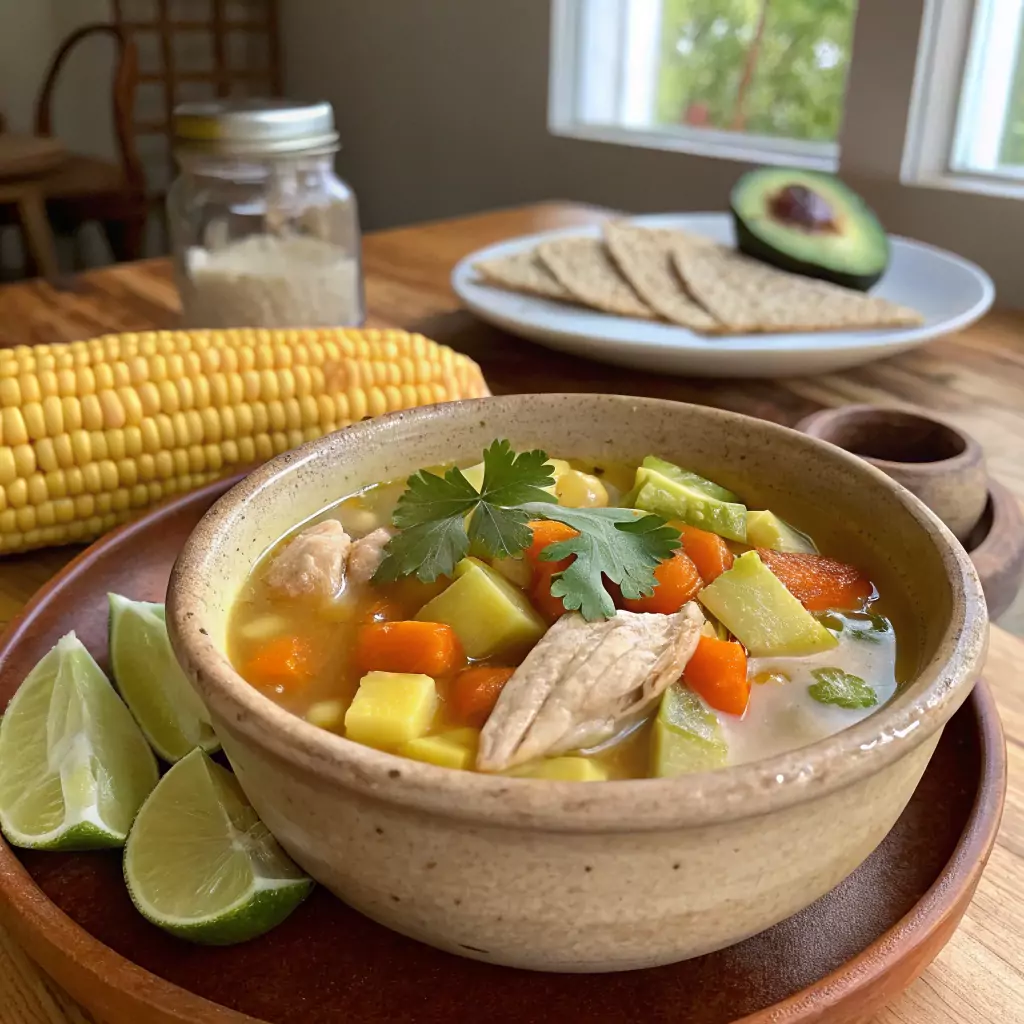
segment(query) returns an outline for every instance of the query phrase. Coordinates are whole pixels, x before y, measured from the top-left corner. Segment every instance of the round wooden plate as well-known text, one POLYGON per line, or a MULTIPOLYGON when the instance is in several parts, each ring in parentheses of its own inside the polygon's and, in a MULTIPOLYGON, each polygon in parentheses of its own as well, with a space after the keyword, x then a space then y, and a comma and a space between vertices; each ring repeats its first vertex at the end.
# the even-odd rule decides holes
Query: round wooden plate
MULTIPOLYGON (((913 799, 882 845, 851 877, 802 913, 734 947, 677 965, 639 972, 602 975, 536 975, 457 958, 404 938, 364 918, 321 889, 277 930, 251 943, 219 950, 193 946, 160 932, 135 913, 123 884, 118 851, 66 854, 14 851, 0 842, 0 914, 17 939, 65 989, 107 1024, 238 1024, 255 1019, 280 1024, 361 1024, 485 1020, 492 1024, 573 1020, 769 1024, 816 1021, 851 1024, 876 1010, 917 976, 948 940, 967 907, 996 836, 1005 789, 1005 760, 1001 728, 989 691, 982 682, 948 727, 913 799)), ((92 545, 41 590, 0 642, 0 707, 5 705, 28 670, 62 634, 73 628, 101 662, 106 662, 108 590, 139 599, 162 600, 170 568, 185 538, 230 480, 177 499, 92 545)))

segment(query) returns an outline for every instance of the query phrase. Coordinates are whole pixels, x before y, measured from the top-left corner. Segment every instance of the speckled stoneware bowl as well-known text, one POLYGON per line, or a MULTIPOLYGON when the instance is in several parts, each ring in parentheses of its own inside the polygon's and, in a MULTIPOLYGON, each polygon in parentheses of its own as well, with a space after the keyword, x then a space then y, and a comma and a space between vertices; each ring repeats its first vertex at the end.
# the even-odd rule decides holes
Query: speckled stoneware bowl
POLYGON ((987 614, 971 561, 936 517, 914 497, 858 458, 786 428, 734 414, 663 401, 592 395, 507 396, 424 408, 367 421, 276 458, 227 494, 204 518, 180 557, 170 582, 167 619, 175 649, 212 713, 222 744, 248 797, 280 842, 309 873, 361 912, 405 934, 455 953, 506 965, 552 971, 607 971, 647 967, 699 955, 741 940, 802 909, 853 871, 889 831, 913 792, 946 722, 965 699, 978 674, 986 646, 987 614), (445 461, 475 462, 491 439, 508 437, 517 448, 543 446, 554 455, 635 461, 651 451, 689 466, 813 529, 826 542, 847 546, 888 591, 903 595, 912 616, 900 639, 918 651, 919 673, 895 700, 851 729, 800 750, 749 765, 671 780, 559 783, 451 771, 379 752, 309 725, 261 695, 236 674, 223 651, 231 604, 256 558, 291 527, 357 487, 445 461))

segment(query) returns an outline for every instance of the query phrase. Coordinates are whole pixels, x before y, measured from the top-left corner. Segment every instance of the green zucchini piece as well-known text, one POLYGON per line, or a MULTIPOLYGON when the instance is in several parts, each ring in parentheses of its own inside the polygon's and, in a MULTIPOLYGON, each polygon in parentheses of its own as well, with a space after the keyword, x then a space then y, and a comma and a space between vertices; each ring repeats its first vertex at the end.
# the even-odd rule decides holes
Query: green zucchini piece
POLYGON ((748 551, 737 558, 733 566, 700 592, 697 599, 756 657, 775 655, 807 655, 834 648, 839 644, 837 638, 800 603, 762 562, 755 551, 748 551))

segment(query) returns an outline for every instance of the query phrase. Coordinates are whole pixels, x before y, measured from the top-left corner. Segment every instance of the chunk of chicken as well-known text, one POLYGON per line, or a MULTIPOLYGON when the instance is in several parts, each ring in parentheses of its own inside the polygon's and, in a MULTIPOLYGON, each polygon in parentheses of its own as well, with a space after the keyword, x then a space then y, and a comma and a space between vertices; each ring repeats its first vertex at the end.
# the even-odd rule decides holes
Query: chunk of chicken
POLYGON ((328 519, 302 530, 277 556, 268 570, 267 583, 271 589, 293 598, 304 597, 330 599, 337 595, 344 583, 346 562, 353 543, 338 520, 328 519))
POLYGON ((614 735, 624 721, 648 709, 671 683, 679 679, 696 646, 705 617, 692 601, 672 615, 619 612, 611 619, 587 623, 578 612, 562 616, 538 643, 506 684, 480 736, 477 769, 497 772, 540 757, 592 746, 614 735))
POLYGON ((348 576, 354 582, 367 583, 372 578, 384 557, 384 548, 393 535, 391 530, 381 527, 354 542, 348 556, 348 576))

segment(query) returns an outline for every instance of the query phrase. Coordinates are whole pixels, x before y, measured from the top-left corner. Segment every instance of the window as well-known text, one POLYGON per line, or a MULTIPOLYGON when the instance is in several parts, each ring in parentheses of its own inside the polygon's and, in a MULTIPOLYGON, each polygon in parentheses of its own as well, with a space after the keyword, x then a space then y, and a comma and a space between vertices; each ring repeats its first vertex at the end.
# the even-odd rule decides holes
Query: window
POLYGON ((1024 10, 1024 0, 988 0, 979 4, 975 16, 950 166, 953 171, 996 175, 1024 179, 1024 63, 1021 58, 1022 14, 1024 10))
POLYGON ((857 0, 577 0, 561 4, 564 23, 556 26, 556 63, 563 57, 575 68, 575 80, 552 110, 553 128, 559 132, 764 160, 835 166, 857 0))
POLYGON ((900 180, 904 184, 1024 196, 1024 0, 745 0, 554 0, 550 126, 556 134, 764 163, 785 163, 900 180))

